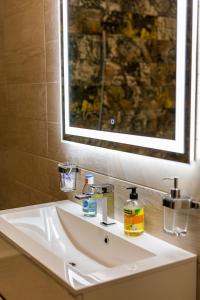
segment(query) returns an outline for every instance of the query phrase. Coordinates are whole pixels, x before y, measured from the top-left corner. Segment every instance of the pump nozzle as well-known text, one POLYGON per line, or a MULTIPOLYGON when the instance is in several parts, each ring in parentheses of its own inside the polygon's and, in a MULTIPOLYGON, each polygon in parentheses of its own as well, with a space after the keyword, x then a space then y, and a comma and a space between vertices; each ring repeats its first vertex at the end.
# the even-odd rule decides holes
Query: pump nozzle
POLYGON ((175 177, 171 178, 163 178, 163 180, 173 180, 174 186, 170 191, 171 197, 172 198, 180 198, 180 189, 178 187, 178 177, 175 177))
POLYGON ((127 189, 127 190, 131 190, 130 197, 130 199, 138 199, 138 193, 136 192, 137 188, 138 187, 130 187, 128 188, 127 189))

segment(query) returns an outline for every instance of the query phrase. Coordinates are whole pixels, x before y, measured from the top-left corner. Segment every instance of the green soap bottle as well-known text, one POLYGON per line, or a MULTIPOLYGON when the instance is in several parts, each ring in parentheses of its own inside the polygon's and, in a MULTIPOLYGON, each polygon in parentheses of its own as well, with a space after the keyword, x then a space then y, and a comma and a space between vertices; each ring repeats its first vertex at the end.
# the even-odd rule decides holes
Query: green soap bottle
POLYGON ((141 235, 144 231, 144 208, 143 206, 138 199, 138 195, 136 191, 137 187, 131 187, 126 189, 130 190, 129 189, 131 190, 130 197, 129 199, 125 201, 124 208, 124 231, 126 235, 133 236, 137 236, 141 235))

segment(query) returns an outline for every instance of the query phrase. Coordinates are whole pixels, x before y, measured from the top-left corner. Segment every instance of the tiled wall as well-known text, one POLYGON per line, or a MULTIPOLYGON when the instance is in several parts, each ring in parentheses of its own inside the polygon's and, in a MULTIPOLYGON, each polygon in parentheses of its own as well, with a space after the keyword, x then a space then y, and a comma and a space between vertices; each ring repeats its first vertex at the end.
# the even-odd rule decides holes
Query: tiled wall
POLYGON ((1 50, 0 65, 0 99, 1 103, 0 118, 0 154, 1 164, 0 207, 4 208, 24 205, 46 201, 50 201, 56 197, 51 191, 49 180, 49 169, 52 166, 51 157, 48 152, 48 122, 58 122, 59 118, 59 109, 56 105, 55 99, 59 103, 59 90, 58 45, 58 37, 57 16, 58 12, 57 8, 56 1, 43 1, 39 0, 29 1, 16 1, 18 0, 5 1, 1 0, 0 43, 1 50))
MULTIPOLYGON (((116 185, 116 213, 120 220, 123 199, 128 198, 124 188, 131 183, 153 188, 141 194, 146 207, 146 230, 167 240, 170 238, 162 233, 162 216, 160 198, 160 191, 169 191, 170 183, 163 182, 161 178, 175 175, 180 177, 180 184, 182 191, 190 194, 200 201, 200 161, 198 160, 189 165, 126 153, 97 148, 79 144, 61 143, 60 131, 59 62, 58 35, 58 2, 54 0, 0 0, 0 134, 0 209, 8 208, 61 199, 65 199, 67 195, 59 192, 59 184, 57 172, 57 162, 69 160, 79 165, 81 168, 97 172, 96 177, 101 181, 113 181, 116 185), (106 174, 114 178, 107 179, 100 174, 106 174), (124 180, 113 180, 116 178, 124 180)), ((169 239, 173 242, 193 251, 197 252, 199 246, 200 214, 194 214, 190 217, 191 221, 187 238, 181 240, 169 239)), ((197 153, 200 149, 200 133, 197 137, 197 153)), ((200 127, 197 120, 198 133, 200 127)), ((79 189, 81 184, 79 178, 79 189)))

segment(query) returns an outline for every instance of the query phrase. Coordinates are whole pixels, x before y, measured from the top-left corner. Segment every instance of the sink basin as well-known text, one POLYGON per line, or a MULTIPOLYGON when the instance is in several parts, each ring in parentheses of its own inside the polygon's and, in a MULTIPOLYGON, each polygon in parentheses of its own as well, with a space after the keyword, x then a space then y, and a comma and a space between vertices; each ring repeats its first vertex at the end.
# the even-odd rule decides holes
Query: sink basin
POLYGON ((192 263, 195 275, 196 256, 193 254, 178 248, 146 233, 138 237, 133 237, 125 236, 123 232, 123 224, 116 222, 116 224, 106 227, 100 224, 101 215, 93 218, 83 216, 80 205, 70 201, 63 201, 53 203, 40 205, 24 208, 8 210, 0 213, 0 232, 16 245, 21 248, 38 263, 46 268, 63 282, 73 291, 78 291, 124 278, 132 278, 140 276, 144 276, 150 272, 158 272, 160 277, 160 272, 170 268, 178 267, 186 263, 192 263))
MULTIPOLYGON (((97 262, 99 265, 95 271, 104 268, 110 268, 122 265, 131 263, 154 256, 152 252, 148 251, 121 238, 111 233, 108 233, 106 229, 95 226, 89 222, 85 222, 85 218, 78 218, 70 213, 60 207, 56 208, 60 220, 66 234, 69 238, 72 244, 85 256, 90 257, 93 262, 97 262)), ((89 273, 90 271, 90 265, 87 266, 89 273)))

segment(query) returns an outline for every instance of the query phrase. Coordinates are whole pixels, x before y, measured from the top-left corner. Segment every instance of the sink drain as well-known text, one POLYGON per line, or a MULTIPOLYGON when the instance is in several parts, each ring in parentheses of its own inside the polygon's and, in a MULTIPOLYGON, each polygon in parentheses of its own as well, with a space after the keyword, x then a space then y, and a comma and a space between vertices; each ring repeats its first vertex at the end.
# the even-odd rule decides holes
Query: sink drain
POLYGON ((107 244, 109 244, 109 237, 107 235, 104 239, 104 242, 107 244))
POLYGON ((69 262, 69 266, 70 265, 74 267, 78 266, 77 265, 77 264, 73 262, 69 262))

